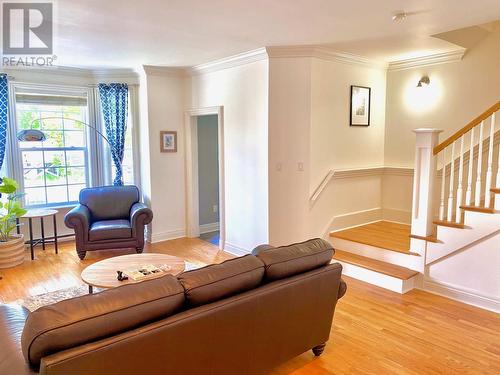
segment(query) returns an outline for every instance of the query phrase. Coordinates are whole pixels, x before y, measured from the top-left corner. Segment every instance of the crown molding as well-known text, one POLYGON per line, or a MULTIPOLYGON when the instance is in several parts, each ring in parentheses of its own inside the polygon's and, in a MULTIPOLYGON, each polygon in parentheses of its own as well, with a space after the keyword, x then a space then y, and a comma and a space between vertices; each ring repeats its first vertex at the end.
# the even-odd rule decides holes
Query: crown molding
POLYGON ((64 66, 55 66, 51 67, 36 67, 14 68, 12 67, 1 69, 10 75, 15 79, 16 75, 33 74, 52 76, 56 75, 59 77, 73 77, 85 79, 92 83, 97 83, 105 81, 109 82, 113 81, 118 82, 137 83, 139 76, 136 70, 123 68, 110 68, 92 69, 64 66))
POLYGON ((179 77, 185 77, 189 75, 189 68, 183 67, 156 66, 150 65, 143 65, 144 72, 148 75, 160 76, 179 77))
POLYGON ((194 66, 189 69, 189 74, 194 75, 208 73, 225 69, 248 64, 254 62, 266 59, 269 57, 265 48, 259 48, 257 49, 234 55, 225 58, 202 64, 194 66))
POLYGON ((346 64, 368 66, 366 67, 383 68, 387 68, 387 63, 377 60, 368 58, 350 53, 337 51, 326 47, 314 45, 301 45, 297 46, 280 46, 268 47, 266 48, 269 58, 286 58, 311 57, 329 61, 333 61, 346 64))
POLYGON ((392 71, 403 70, 418 67, 428 66, 440 64, 457 62, 461 61, 466 52, 466 48, 452 51, 425 56, 407 59, 394 61, 389 62, 388 70, 392 71))

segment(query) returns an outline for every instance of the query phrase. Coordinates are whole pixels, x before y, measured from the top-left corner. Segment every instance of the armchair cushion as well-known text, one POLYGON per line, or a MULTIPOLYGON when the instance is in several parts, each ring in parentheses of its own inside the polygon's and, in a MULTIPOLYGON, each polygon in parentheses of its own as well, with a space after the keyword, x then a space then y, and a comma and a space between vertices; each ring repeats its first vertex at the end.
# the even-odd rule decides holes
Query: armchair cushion
POLYGON ((130 219, 131 208, 135 203, 139 201, 139 192, 137 186, 106 186, 102 187, 81 189, 79 200, 81 204, 87 206, 91 214, 91 220, 95 221, 121 219, 130 219))
POLYGON ((132 230, 131 225, 129 220, 105 220, 101 221, 97 221, 92 224, 90 228, 89 235, 89 241, 96 241, 112 239, 117 239, 130 238, 132 235, 132 230))

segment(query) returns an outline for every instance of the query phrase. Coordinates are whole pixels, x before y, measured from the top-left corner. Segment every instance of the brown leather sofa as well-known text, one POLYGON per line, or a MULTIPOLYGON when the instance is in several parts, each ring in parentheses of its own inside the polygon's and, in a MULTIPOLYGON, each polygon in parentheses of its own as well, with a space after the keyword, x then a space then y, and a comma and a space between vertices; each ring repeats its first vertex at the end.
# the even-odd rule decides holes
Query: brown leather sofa
POLYGON ((260 247, 253 252, 257 255, 249 255, 184 273, 176 277, 170 275, 60 302, 29 313, 22 307, 11 305, 0 305, 0 375, 46 374, 51 375, 134 375, 138 374, 201 375, 264 375, 277 365, 310 349, 319 356, 329 338, 335 306, 346 290, 346 285, 341 279, 341 264, 329 264, 334 251, 328 243, 318 238, 302 243, 278 248, 260 247))
POLYGON ((140 202, 140 196, 138 188, 132 185, 126 186, 106 186, 94 188, 86 188, 81 190, 79 196, 79 204, 65 215, 65 223, 67 227, 74 229, 77 254, 83 261, 87 251, 110 249, 116 249, 135 248, 137 253, 142 253, 144 246, 144 227, 153 221, 153 213, 145 204, 140 202))

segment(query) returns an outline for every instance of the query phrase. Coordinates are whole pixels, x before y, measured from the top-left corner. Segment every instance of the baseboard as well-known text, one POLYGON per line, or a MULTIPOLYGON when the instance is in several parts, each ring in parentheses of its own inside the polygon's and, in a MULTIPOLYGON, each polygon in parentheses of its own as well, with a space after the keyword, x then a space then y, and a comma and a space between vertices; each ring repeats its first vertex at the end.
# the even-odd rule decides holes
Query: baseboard
POLYGON ((423 285, 421 289, 431 293, 439 295, 467 304, 498 313, 500 313, 500 301, 497 297, 481 295, 474 291, 454 285, 442 282, 438 282, 427 279, 423 281, 423 285))
POLYGON ((155 233, 153 232, 151 236, 151 243, 155 243, 163 241, 186 237, 186 233, 185 229, 179 229, 177 230, 173 230, 155 233))
POLYGON ((226 242, 224 247, 224 251, 225 251, 236 256, 240 256, 247 255, 252 252, 242 247, 226 242))
POLYGON ((324 236, 328 237, 329 233, 333 231, 337 231, 381 220, 382 218, 382 208, 372 208, 374 209, 363 210, 335 216, 330 223, 324 232, 324 236))
POLYGON ((204 224, 200 225, 200 234, 202 234, 211 232, 218 231, 220 227, 219 222, 216 222, 212 223, 204 224))
POLYGON ((411 224, 411 211, 409 210, 404 210, 392 208, 383 208, 382 211, 382 219, 388 221, 406 224, 411 224))

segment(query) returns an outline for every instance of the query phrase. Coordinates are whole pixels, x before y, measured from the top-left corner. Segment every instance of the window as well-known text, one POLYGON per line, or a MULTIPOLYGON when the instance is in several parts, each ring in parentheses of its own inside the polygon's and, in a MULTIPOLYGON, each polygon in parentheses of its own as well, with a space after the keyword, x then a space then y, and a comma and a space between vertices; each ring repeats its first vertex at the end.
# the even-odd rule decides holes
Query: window
MULTIPOLYGON (((71 205, 78 202, 79 193, 82 188, 92 186, 100 186, 112 183, 115 173, 107 144, 92 128, 96 128, 105 135, 103 123, 98 107, 98 88, 70 86, 54 86, 20 83, 10 83, 13 95, 9 95, 11 114, 13 118, 9 118, 10 134, 7 173, 19 182, 21 191, 25 192, 24 203, 26 207, 60 206, 71 205), (18 131, 32 128, 42 130, 47 139, 42 142, 20 142, 15 138, 18 131)), ((134 167, 134 130, 133 115, 136 101, 130 100, 128 121, 123 162, 123 178, 125 184, 134 184, 137 171, 134 167)))
POLYGON ((22 168, 22 183, 25 195, 25 206, 35 206, 60 205, 78 201, 78 196, 81 189, 87 186, 89 173, 88 166, 87 131, 86 126, 78 121, 88 122, 87 100, 85 96, 77 97, 46 95, 23 94, 16 94, 16 113, 18 130, 33 128, 42 130, 46 136, 46 140, 42 142, 19 142, 22 168))

